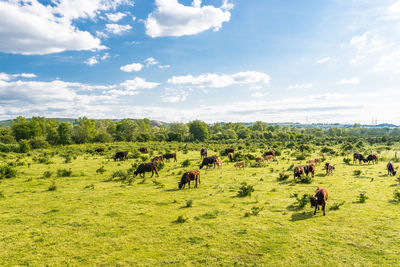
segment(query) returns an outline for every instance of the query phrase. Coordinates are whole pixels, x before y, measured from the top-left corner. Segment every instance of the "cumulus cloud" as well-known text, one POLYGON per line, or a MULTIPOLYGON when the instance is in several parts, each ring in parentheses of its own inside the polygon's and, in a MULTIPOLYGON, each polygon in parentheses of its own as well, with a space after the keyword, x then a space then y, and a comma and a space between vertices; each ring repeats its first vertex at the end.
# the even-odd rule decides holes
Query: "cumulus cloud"
POLYGON ((136 77, 135 79, 131 80, 126 80, 125 82, 121 83, 121 86, 127 90, 135 91, 137 90, 152 89, 158 86, 159 84, 160 83, 152 82, 147 82, 146 80, 142 78, 136 77))
POLYGON ((316 61, 317 64, 322 64, 327 62, 331 60, 331 58, 329 57, 325 57, 323 58, 322 58, 316 61))
POLYGON ((159 65, 158 67, 161 69, 171 68, 170 67, 170 65, 159 65))
POLYGON ((120 67, 120 70, 126 72, 133 72, 133 71, 137 72, 141 70, 144 66, 140 63, 133 63, 131 64, 125 65, 120 67))
POLYGON ((118 13, 107 13, 106 15, 109 20, 113 22, 117 22, 126 16, 127 15, 121 12, 116 12, 118 13))
POLYGON ((229 9, 234 7, 225 0, 223 6, 219 8, 209 5, 201 6, 201 0, 194 0, 191 6, 186 6, 178 2, 178 0, 155 0, 156 8, 148 17, 145 21, 146 34, 152 37, 194 35, 212 28, 216 32, 221 28, 223 23, 230 20, 230 14, 229 9))
POLYGON ((129 25, 111 24, 106 24, 106 30, 111 33, 116 34, 122 34, 122 33, 130 31, 133 28, 129 25))
POLYGON ((345 84, 356 85, 360 83, 360 78, 356 76, 357 77, 353 77, 348 79, 345 78, 339 81, 338 80, 338 84, 345 84))
POLYGON ((159 62, 153 58, 151 57, 148 58, 144 60, 144 61, 147 67, 159 64, 159 62))
POLYGON ((33 78, 38 77, 35 74, 29 73, 11 74, 7 74, 7 73, 0 72, 0 81, 8 81, 19 77, 28 78, 33 78))
POLYGON ((92 66, 100 62, 95 58, 97 57, 93 56, 89 58, 85 61, 83 62, 86 64, 92 66))
POLYGON ((309 89, 313 88, 314 84, 310 83, 305 83, 307 84, 299 84, 291 85, 287 88, 290 90, 297 89, 309 89))
POLYGON ((174 76, 168 79, 168 83, 175 85, 191 86, 201 88, 211 87, 212 88, 221 88, 230 86, 236 84, 242 85, 245 84, 258 84, 268 85, 270 81, 270 76, 264 73, 253 71, 249 71, 245 72, 240 72, 230 75, 220 75, 212 73, 204 74, 197 76, 188 75, 184 76, 174 76))

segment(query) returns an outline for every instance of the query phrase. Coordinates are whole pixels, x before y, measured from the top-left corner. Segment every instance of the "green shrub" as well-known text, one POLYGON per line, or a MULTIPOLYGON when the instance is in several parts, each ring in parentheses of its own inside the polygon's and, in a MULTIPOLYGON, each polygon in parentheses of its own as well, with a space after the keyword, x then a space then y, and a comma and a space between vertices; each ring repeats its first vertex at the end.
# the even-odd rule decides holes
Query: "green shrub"
POLYGON ((187 201, 186 199, 186 206, 187 208, 192 207, 193 203, 193 200, 192 199, 188 199, 187 201))
POLYGON ((306 159, 306 155, 297 155, 296 158, 296 160, 305 160, 306 159))
POLYGON ((43 174, 43 178, 50 178, 53 174, 53 172, 49 171, 45 171, 43 174))
POLYGON ((106 168, 105 170, 104 166, 102 166, 96 170, 96 173, 104 174, 102 173, 106 172, 106 168))
POLYGON ((307 204, 309 200, 309 198, 307 194, 302 194, 304 195, 300 198, 298 194, 299 193, 294 193, 291 197, 296 199, 296 202, 292 205, 295 206, 299 209, 300 209, 304 208, 307 204))
POLYGON ((115 171, 111 176, 111 179, 119 178, 115 180, 126 180, 128 177, 128 173, 122 170, 117 170, 119 171, 115 171))
POLYGON ((310 176, 302 176, 300 177, 295 179, 295 181, 296 183, 309 184, 312 182, 312 177, 310 176))
POLYGON ((252 185, 248 185, 246 184, 248 183, 244 182, 240 185, 242 185, 239 189, 237 196, 240 197, 244 197, 251 196, 251 193, 255 191, 254 187, 252 185))
POLYGON ((163 162, 157 162, 157 170, 160 171, 165 167, 165 163, 163 162))
POLYGON ((360 176, 362 172, 361 170, 354 170, 353 173, 355 176, 360 176))
POLYGON ((70 177, 72 174, 72 170, 70 169, 58 169, 57 172, 57 177, 70 177))
POLYGON ((50 144, 42 137, 36 137, 30 140, 29 139, 29 144, 32 149, 49 148, 50 146, 50 144))
POLYGON ((146 155, 142 155, 144 156, 140 156, 142 162, 145 162, 150 158, 146 155))
POLYGON ((57 189, 57 185, 54 179, 51 184, 48 188, 48 191, 55 191, 57 189))
POLYGON ((190 160, 188 159, 187 159, 183 161, 181 165, 181 166, 185 168, 186 167, 190 166, 191 164, 190 160))
POLYGON ((4 179, 4 178, 8 179, 16 177, 17 173, 16 169, 11 166, 7 165, 3 166, 0 166, 0 179, 4 179))
POLYGON ((26 140, 20 140, 19 143, 19 152, 22 153, 26 153, 30 151, 30 146, 28 141, 26 140))
POLYGON ((398 202, 400 202, 400 192, 398 189, 394 191, 394 200, 398 202))
POLYGON ((341 206, 345 204, 344 200, 343 202, 339 203, 335 202, 332 203, 329 209, 332 210, 338 210, 341 206))
POLYGON ((288 179, 289 178, 289 174, 286 174, 282 172, 280 174, 279 172, 279 177, 276 179, 279 181, 284 181, 288 179))
POLYGON ((135 151, 130 154, 129 153, 129 158, 132 159, 137 159, 141 157, 141 153, 139 151, 135 150, 135 151))
POLYGON ((358 203, 365 203, 368 198, 368 196, 366 196, 366 192, 361 192, 358 197, 358 203))
POLYGON ((189 218, 186 218, 181 215, 179 216, 178 217, 175 221, 172 222, 175 223, 184 223, 189 220, 187 219, 189 218))
POLYGON ((0 152, 8 153, 11 152, 20 152, 20 146, 17 144, 6 144, 0 143, 0 152))
POLYGON ((343 162, 346 164, 350 164, 351 160, 350 158, 343 158, 343 162))

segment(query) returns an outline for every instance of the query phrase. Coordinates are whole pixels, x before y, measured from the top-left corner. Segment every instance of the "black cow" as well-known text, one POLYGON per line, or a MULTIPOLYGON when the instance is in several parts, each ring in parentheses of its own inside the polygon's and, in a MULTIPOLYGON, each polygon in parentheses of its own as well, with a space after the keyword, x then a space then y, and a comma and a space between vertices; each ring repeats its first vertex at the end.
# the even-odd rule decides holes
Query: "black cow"
POLYGON ((140 177, 145 178, 145 172, 152 172, 152 174, 151 176, 152 178, 155 172, 158 178, 159 177, 157 168, 157 164, 154 162, 150 162, 152 163, 143 163, 139 165, 134 173, 134 176, 136 176, 139 174, 140 177))
POLYGON ((390 161, 387 165, 388 175, 392 175, 394 176, 396 175, 396 171, 394 170, 394 166, 393 162, 390 161))
POLYGON ((368 163, 369 164, 370 164, 371 160, 373 164, 378 163, 378 156, 376 154, 372 154, 370 155, 366 158, 366 160, 368 163))
POLYGON ((176 153, 167 153, 169 154, 163 154, 165 155, 161 156, 169 162, 170 159, 173 158, 174 158, 174 162, 178 161, 177 160, 176 157, 176 153))
POLYGON ((306 175, 307 175, 307 177, 310 172, 313 178, 314 177, 315 171, 315 165, 313 164, 308 165, 304 166, 304 170, 306 175))
POLYGON ((361 161, 366 162, 366 160, 364 156, 362 154, 358 153, 354 153, 353 156, 353 163, 354 165, 357 160, 359 161, 359 164, 361 164, 361 161))
POLYGON ((122 160, 128 159, 128 151, 125 151, 121 152, 116 152, 116 153, 113 159, 115 160, 113 161, 122 160))
POLYGON ((183 189, 185 188, 185 184, 188 183, 190 189, 190 182, 194 180, 195 180, 195 187, 196 189, 199 182, 200 184, 200 171, 196 170, 192 170, 194 171, 189 171, 184 173, 182 177, 180 182, 178 183, 179 189, 183 189))
POLYGON ((228 155, 230 153, 234 153, 234 148, 228 148, 226 149, 225 150, 225 154, 228 155))
POLYGON ((147 147, 141 147, 137 150, 139 150, 139 152, 143 153, 147 153, 148 151, 147 147))
POLYGON ((217 159, 217 156, 210 156, 212 157, 208 157, 204 158, 199 168, 202 169, 203 166, 208 166, 206 167, 210 168, 210 165, 214 164, 214 168, 215 168, 217 159))
POLYGON ((203 147, 203 149, 202 147, 200 152, 201 156, 201 159, 205 158, 206 156, 207 158, 207 149, 203 147))
POLYGON ((94 151, 98 153, 104 152, 104 148, 96 148, 94 151))
POLYGON ((275 156, 275 151, 271 150, 272 151, 268 151, 263 154, 263 157, 270 155, 275 156))
POLYGON ((315 207, 314 214, 315 215, 318 207, 318 211, 319 210, 319 206, 322 206, 323 215, 325 216, 325 210, 326 202, 328 198, 328 192, 325 188, 319 187, 318 187, 314 196, 310 196, 309 198, 311 206, 311 208, 315 207))

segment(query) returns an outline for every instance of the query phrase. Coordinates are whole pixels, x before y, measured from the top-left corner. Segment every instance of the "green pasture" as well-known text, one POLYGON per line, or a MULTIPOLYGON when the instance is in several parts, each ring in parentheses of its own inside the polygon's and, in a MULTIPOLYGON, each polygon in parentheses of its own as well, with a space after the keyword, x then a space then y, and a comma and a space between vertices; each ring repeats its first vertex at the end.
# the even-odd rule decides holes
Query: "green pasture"
MULTIPOLYGON (((26 154, 2 154, 0 167, 10 163, 17 172, 16 177, 0 180, 0 266, 26 265, 73 266, 305 266, 395 266, 400 265, 400 206, 394 197, 394 192, 400 187, 396 177, 386 175, 386 163, 395 156, 393 151, 380 151, 381 161, 376 165, 343 163, 343 158, 350 158, 351 154, 340 156, 328 156, 327 160, 336 166, 333 176, 326 176, 322 165, 317 167, 316 175, 310 184, 295 183, 293 177, 293 166, 305 164, 305 160, 298 161, 289 149, 282 150, 276 161, 255 167, 248 166, 243 170, 234 168, 225 156, 220 157, 224 161, 222 169, 201 169, 201 182, 197 189, 192 182, 190 189, 178 190, 178 183, 184 171, 198 169, 200 162, 199 146, 174 145, 157 150, 157 143, 150 147, 152 155, 144 154, 135 159, 118 162, 112 160, 113 153, 120 149, 129 150, 131 155, 136 147, 134 143, 105 145, 105 154, 93 154, 84 146, 57 147, 46 150, 36 150, 26 154), (167 162, 159 172, 159 178, 146 172, 146 178, 111 179, 113 173, 119 170, 126 172, 131 166, 167 151, 177 152, 178 162, 167 162), (318 186, 325 187, 329 193, 325 217, 320 210, 315 216, 309 204, 300 209, 293 195, 312 195, 318 186), (250 197, 236 197, 243 182, 255 188, 250 197), (72 170, 71 176, 57 178, 57 170, 72 170), (280 173, 290 175, 287 180, 277 181, 280 173), (338 210, 331 210, 332 205, 345 202, 338 210), (365 204, 359 201, 360 192, 367 197, 365 204), (191 166, 182 167, 182 161, 190 159, 191 166), (49 162, 39 163, 40 157, 47 158, 49 162), (105 173, 95 172, 103 166, 105 173), (71 156, 66 163, 66 152, 71 156)), ((210 144, 208 154, 221 156, 219 146, 216 152, 210 144)), ((248 152, 259 157, 264 150, 256 149, 248 152)), ((308 157, 317 157, 321 152, 315 152, 308 157)))

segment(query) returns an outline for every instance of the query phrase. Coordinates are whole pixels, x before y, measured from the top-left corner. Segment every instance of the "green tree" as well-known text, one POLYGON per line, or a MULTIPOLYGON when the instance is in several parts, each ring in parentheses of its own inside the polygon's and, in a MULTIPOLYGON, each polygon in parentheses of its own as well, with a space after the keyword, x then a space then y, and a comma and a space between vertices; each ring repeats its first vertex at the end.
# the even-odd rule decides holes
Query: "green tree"
POLYGON ((189 123, 189 131, 191 135, 192 135, 194 140, 204 141, 208 139, 209 137, 209 133, 208 126, 205 122, 197 120, 189 123))
POLYGON ((72 127, 71 123, 65 122, 64 122, 60 124, 57 129, 58 135, 59 136, 58 143, 61 144, 66 145, 71 143, 71 133, 72 127))
POLYGON ((30 129, 28 125, 28 123, 25 117, 20 116, 11 121, 11 127, 14 138, 18 141, 22 139, 29 139, 30 137, 30 129))

